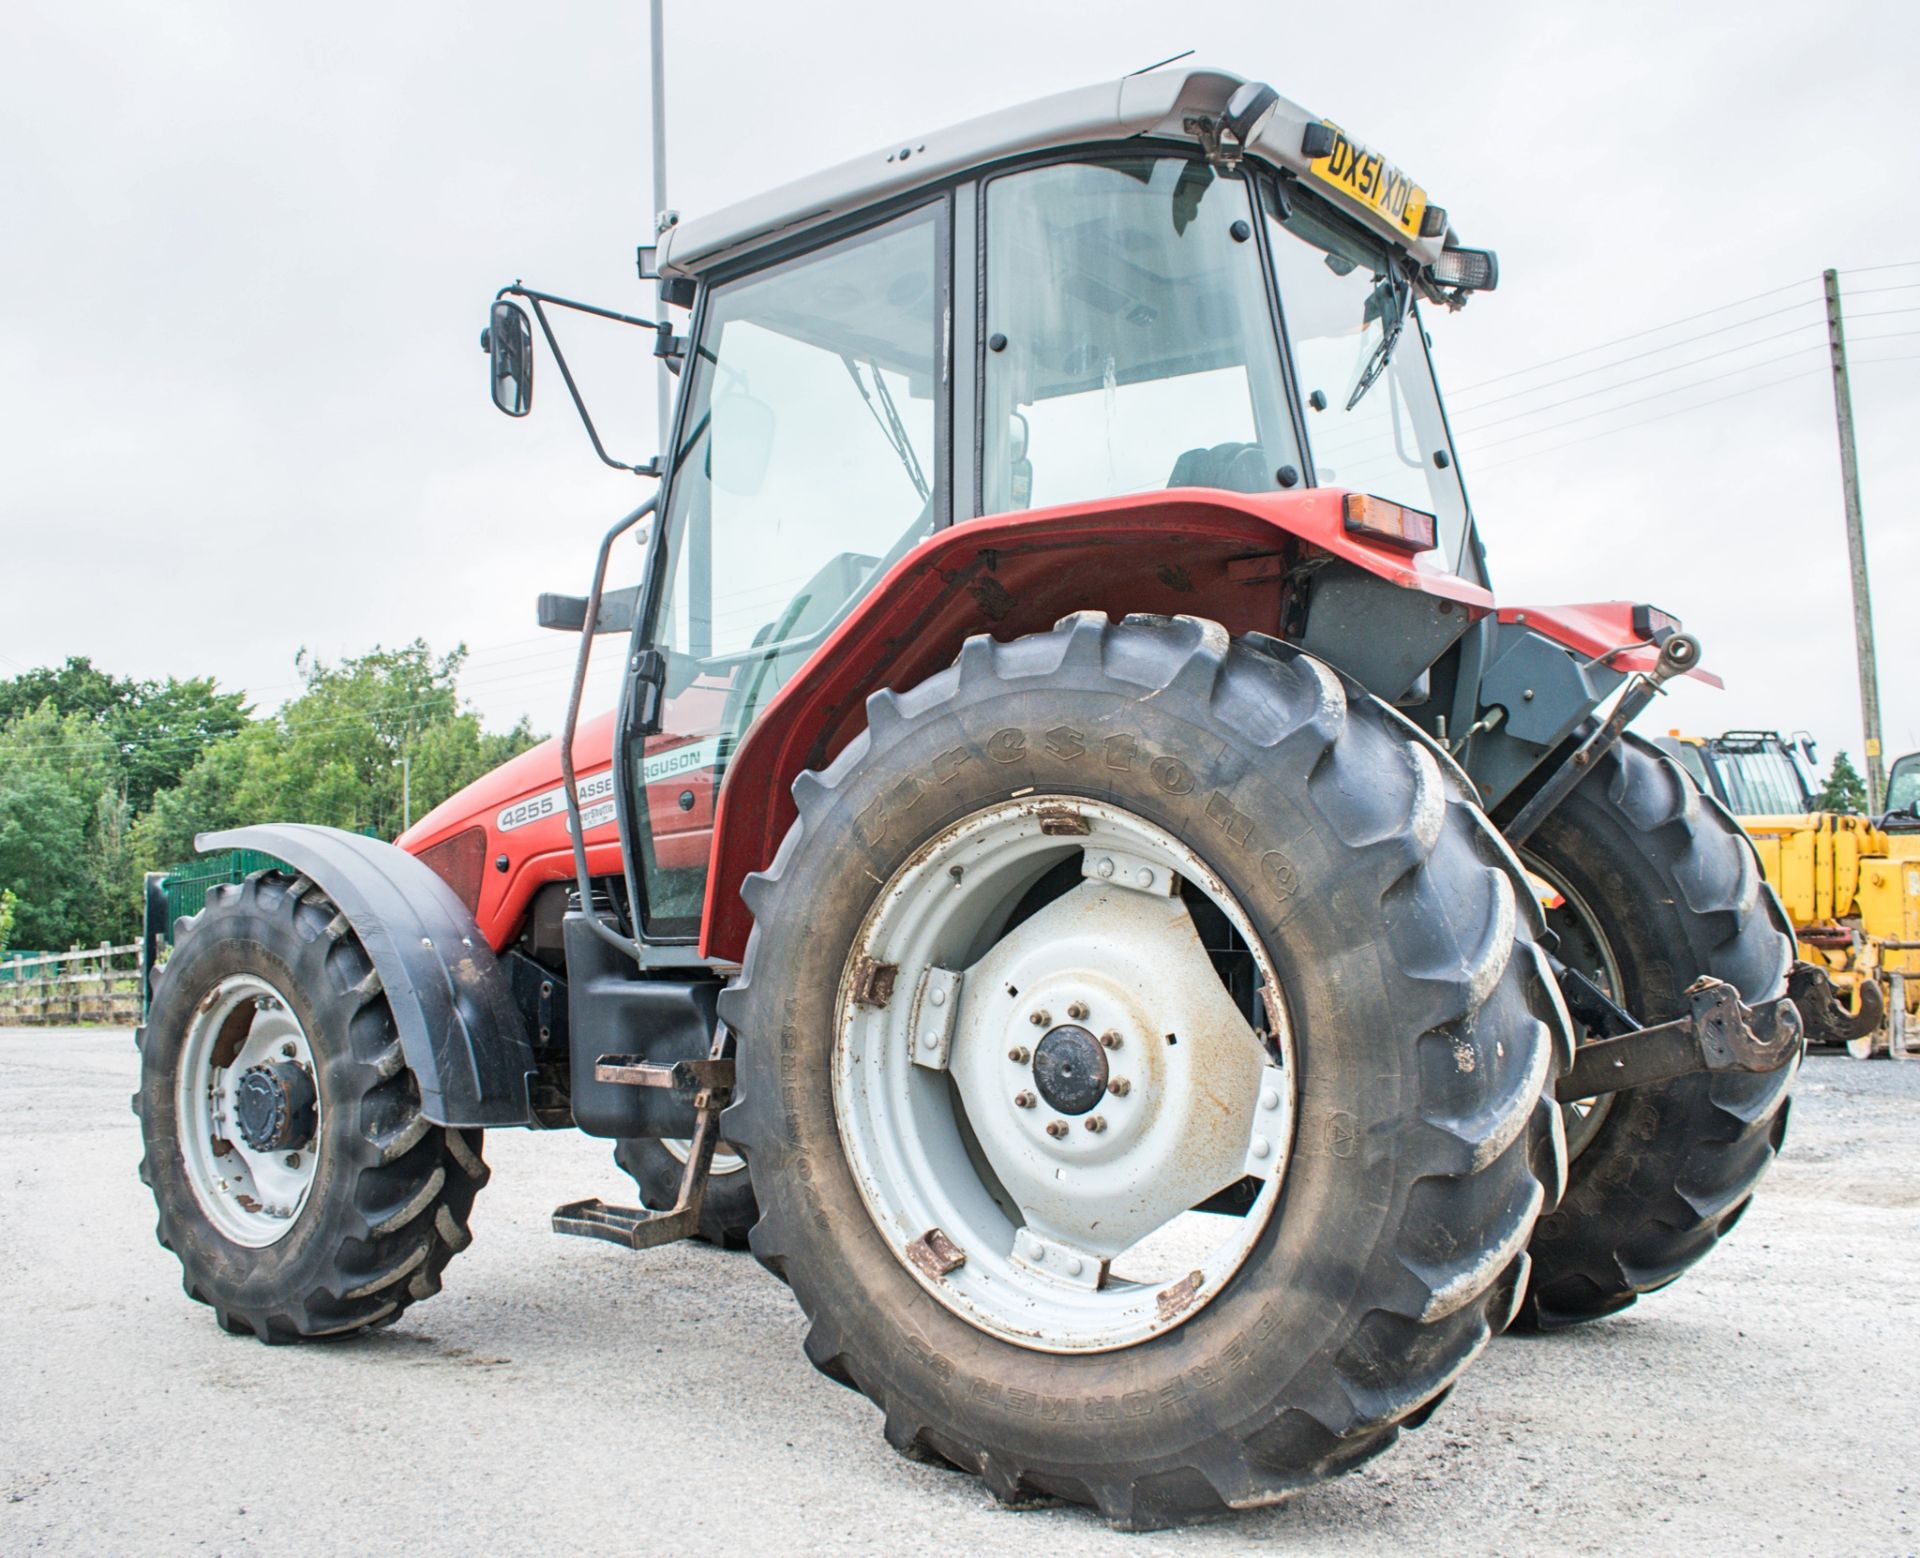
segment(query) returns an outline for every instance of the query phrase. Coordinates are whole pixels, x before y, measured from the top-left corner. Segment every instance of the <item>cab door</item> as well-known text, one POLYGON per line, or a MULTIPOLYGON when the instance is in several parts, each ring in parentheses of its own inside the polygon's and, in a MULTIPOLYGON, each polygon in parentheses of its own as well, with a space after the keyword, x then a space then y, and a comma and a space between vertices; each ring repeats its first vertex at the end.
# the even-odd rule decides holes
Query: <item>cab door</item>
POLYGON ((628 737, 622 761, 647 939, 689 941, 699 932, 715 805, 729 759, 755 717, 896 560, 948 518, 949 343, 947 205, 942 199, 800 255, 710 285, 705 299, 667 483, 665 528, 642 641, 665 661, 657 729, 628 737))

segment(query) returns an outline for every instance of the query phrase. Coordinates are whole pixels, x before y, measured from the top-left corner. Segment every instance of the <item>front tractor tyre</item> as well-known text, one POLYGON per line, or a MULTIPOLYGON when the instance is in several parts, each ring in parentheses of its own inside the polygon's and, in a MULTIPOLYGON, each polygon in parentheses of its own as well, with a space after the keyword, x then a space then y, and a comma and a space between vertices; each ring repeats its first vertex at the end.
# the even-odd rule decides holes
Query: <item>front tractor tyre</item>
POLYGON ((756 921, 741 979, 722 999, 722 1016, 740 1036, 740 1095, 722 1126, 744 1148, 762 1215, 750 1243, 806 1310, 810 1360, 878 1404, 897 1450, 974 1472, 1004 1501, 1051 1497, 1094 1506, 1117 1527, 1152 1528, 1271 1502, 1366 1459, 1425 1416, 1517 1304, 1536 1214, 1559 1195, 1564 1149, 1550 1089, 1571 1051, 1564 1015, 1533 939, 1538 915, 1522 874, 1450 762, 1404 722, 1322 664, 1271 640, 1233 641, 1212 622, 1082 615, 1012 643, 970 640, 955 665, 911 690, 871 698, 866 732, 794 789, 799 814, 770 867, 744 889, 756 921))
POLYGON ((133 1100, 145 1143, 140 1175, 156 1197, 159 1242, 180 1260, 186 1293, 213 1308, 223 1329, 273 1343, 350 1335, 394 1320, 409 1304, 437 1292, 446 1263, 471 1240, 467 1225, 474 1197, 487 1178, 479 1132, 442 1128, 427 1121, 377 974, 348 922, 308 879, 265 872, 210 892, 204 912, 182 925, 174 954, 162 971, 142 1039, 140 1087, 133 1100))

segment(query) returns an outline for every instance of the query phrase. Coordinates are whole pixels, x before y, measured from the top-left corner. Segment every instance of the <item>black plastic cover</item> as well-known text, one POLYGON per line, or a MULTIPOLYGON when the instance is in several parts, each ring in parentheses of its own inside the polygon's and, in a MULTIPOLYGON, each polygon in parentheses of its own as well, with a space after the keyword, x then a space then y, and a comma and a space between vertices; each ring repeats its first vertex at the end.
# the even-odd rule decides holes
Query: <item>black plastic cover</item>
POLYGON ((692 1106, 669 1089, 596 1081, 593 1067, 603 1055, 638 1055, 654 1065, 708 1057, 716 1029, 719 980, 642 978, 633 961, 592 931, 583 912, 571 911, 565 921, 572 1113, 575 1123, 585 1133, 606 1137, 691 1137, 696 1123, 692 1106))

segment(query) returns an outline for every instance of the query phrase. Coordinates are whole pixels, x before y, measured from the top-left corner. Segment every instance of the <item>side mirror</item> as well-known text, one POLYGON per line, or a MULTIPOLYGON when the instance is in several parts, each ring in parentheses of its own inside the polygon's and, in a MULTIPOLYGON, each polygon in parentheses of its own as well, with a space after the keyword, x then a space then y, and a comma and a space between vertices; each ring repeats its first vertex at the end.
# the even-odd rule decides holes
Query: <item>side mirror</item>
POLYGON ((499 410, 513 417, 523 417, 531 410, 533 369, 532 331, 526 313, 515 303, 501 298, 493 303, 488 328, 482 333, 481 346, 489 353, 492 400, 499 410))
POLYGON ((1030 428, 1026 417, 1018 411, 1010 412, 1008 442, 1010 461, 1009 501, 1015 510, 1024 510, 1030 506, 1033 481, 1033 467, 1029 458, 1030 428))
POLYGON ((714 486, 733 495, 750 496, 760 491, 771 455, 776 422, 774 410, 766 403, 744 393, 730 393, 715 400, 710 413, 708 471, 714 486))

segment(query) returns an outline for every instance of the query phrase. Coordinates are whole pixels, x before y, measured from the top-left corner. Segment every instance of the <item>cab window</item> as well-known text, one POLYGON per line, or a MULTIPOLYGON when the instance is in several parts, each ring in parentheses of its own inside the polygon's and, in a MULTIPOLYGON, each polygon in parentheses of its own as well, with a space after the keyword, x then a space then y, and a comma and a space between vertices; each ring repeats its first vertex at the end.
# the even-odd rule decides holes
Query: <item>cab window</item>
POLYGON ((1140 157, 1110 161, 1051 164, 997 177, 987 184, 982 512, 995 513, 1188 485, 1270 493, 1298 478, 1299 461, 1246 183, 1186 157, 1140 157))

